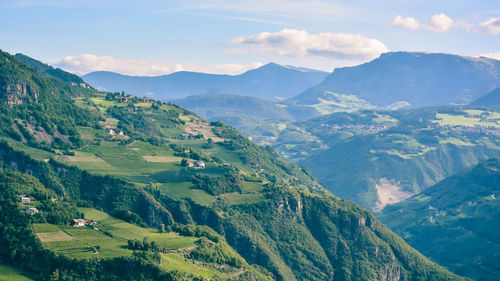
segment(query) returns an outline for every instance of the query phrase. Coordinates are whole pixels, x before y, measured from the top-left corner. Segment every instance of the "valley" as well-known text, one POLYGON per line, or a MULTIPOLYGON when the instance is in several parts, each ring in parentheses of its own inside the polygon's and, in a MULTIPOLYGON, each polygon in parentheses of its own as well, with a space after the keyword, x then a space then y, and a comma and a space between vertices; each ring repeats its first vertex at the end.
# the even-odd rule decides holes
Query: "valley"
POLYGON ((110 278, 129 280, 149 280, 211 278, 249 280, 316 280, 320 279, 347 280, 371 279, 398 280, 465 280, 429 260, 413 249, 360 206, 332 195, 302 167, 281 158, 269 147, 259 147, 222 122, 207 122, 189 111, 172 104, 77 86, 31 69, 5 53, 0 53, 1 85, 24 84, 31 92, 11 91, 1 95, 7 100, 17 100, 17 105, 2 103, 3 124, 0 157, 3 169, 1 205, 13 211, 0 213, 2 222, 16 222, 12 228, 2 229, 3 262, 15 264, 41 278, 57 275, 65 278, 82 276, 83 272, 95 272, 86 280, 99 280, 110 278), (33 198, 37 212, 28 208, 32 215, 20 212, 26 206, 15 201, 19 194, 33 198), (67 225, 73 219, 89 219, 97 222, 94 228, 76 229, 67 225), (142 243, 133 243, 124 248, 124 239, 141 238, 142 243), (39 110, 42 105, 53 109, 48 111, 39 110), (43 131, 45 138, 37 138, 43 131))
POLYGON ((0 133, 0 281, 500 281, 500 1, 433 1, 225 0, 191 1, 132 0, 118 1, 0 0, 0 133))
POLYGON ((432 186, 407 200, 386 208, 380 213, 379 218, 412 245, 424 254, 443 265, 447 266, 455 272, 468 276, 477 280, 498 280, 498 259, 499 245, 498 224, 499 212, 498 202, 500 171, 499 159, 490 159, 460 172, 432 186))
MULTIPOLYGON (((421 225, 405 232, 394 225, 406 219, 391 213, 391 222, 387 219, 389 211, 424 194, 428 188, 465 169, 488 159, 500 157, 500 111, 495 105, 489 106, 475 102, 471 105, 449 105, 415 108, 398 108, 408 106, 405 102, 375 106, 355 96, 342 95, 326 92, 317 101, 314 95, 306 94, 286 101, 272 102, 252 97, 232 95, 207 95, 193 96, 173 101, 212 121, 221 120, 233 126, 258 144, 272 146, 279 155, 307 167, 313 176, 330 191, 341 198, 352 200, 380 216, 399 234, 436 261, 461 274, 480 280, 490 280, 497 270, 490 267, 479 269, 471 265, 466 265, 457 260, 452 262, 446 254, 454 252, 445 246, 440 253, 426 252, 440 239, 434 238, 427 244, 419 241, 426 235, 421 225), (490 273, 480 273, 483 269, 490 273)), ((472 251, 470 240, 458 240, 453 245, 464 251, 472 251)), ((222 194, 214 200, 231 202, 238 199, 222 194)), ((489 259, 493 257, 475 252, 473 260, 489 259)), ((250 192, 244 200, 261 201, 250 192)), ((438 217, 430 217, 430 222, 436 224, 438 217)), ((472 218, 476 219, 477 214, 468 214, 472 218)), ((435 208, 429 204, 426 208, 435 208)), ((489 96, 495 96, 493 91, 489 96)))

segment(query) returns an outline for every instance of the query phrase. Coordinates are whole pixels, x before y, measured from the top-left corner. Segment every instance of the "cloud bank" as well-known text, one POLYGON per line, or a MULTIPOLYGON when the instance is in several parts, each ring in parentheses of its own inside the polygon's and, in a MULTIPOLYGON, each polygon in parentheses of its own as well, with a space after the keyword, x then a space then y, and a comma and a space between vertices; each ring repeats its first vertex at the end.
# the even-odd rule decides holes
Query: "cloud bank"
POLYGON ((58 61, 51 62, 51 65, 58 67, 70 72, 75 73, 80 75, 95 71, 110 71, 130 75, 145 76, 162 75, 180 71, 189 71, 213 73, 238 74, 251 69, 261 66, 263 63, 254 63, 249 65, 233 64, 209 64, 185 63, 179 63, 163 60, 157 61, 153 61, 133 59, 126 59, 109 56, 99 56, 91 54, 83 54, 75 56, 68 56, 58 61))
POLYGON ((480 27, 485 31, 489 33, 489 34, 496 35, 500 34, 500 17, 496 18, 491 18, 481 23, 480 22, 480 27))
POLYGON ((392 25, 394 26, 412 30, 425 30, 439 33, 443 33, 449 31, 452 27, 457 26, 462 24, 456 22, 451 18, 444 13, 440 13, 432 16, 427 23, 421 23, 416 19, 412 17, 407 17, 405 18, 398 14, 393 20, 392 25))
POLYGON ((372 59, 389 50, 384 43, 376 39, 368 38, 358 34, 334 33, 327 33, 311 34, 303 30, 286 29, 276 32, 264 32, 253 35, 239 37, 232 40, 232 43, 252 50, 267 52, 272 52, 280 55, 296 57, 306 57, 310 56, 317 57, 325 57, 339 59, 372 59))
POLYGON ((500 52, 496 52, 492 53, 488 53, 480 55, 482 57, 492 58, 498 60, 500 60, 500 52))

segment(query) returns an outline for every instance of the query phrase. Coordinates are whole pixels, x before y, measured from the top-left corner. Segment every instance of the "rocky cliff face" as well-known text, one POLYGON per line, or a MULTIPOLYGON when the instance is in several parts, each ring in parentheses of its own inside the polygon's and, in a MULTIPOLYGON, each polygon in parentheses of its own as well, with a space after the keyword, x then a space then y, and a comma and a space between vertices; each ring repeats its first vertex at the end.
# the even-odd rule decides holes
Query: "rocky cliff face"
POLYGON ((7 103, 9 107, 14 107, 12 106, 27 103, 36 103, 38 100, 39 94, 38 90, 33 87, 29 84, 15 83, 17 84, 11 84, 7 86, 5 91, 7 96, 7 103))

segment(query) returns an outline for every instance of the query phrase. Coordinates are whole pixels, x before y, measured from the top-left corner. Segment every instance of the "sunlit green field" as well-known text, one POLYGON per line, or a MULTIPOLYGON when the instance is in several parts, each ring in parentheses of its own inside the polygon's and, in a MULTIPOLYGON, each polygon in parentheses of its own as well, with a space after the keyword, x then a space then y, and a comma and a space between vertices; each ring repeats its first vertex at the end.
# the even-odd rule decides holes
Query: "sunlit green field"
POLYGON ((92 102, 101 107, 108 108, 108 107, 117 106, 122 107, 127 106, 127 103, 123 103, 116 101, 110 101, 106 100, 103 98, 91 98, 92 102))
POLYGON ((188 261, 181 255, 177 253, 172 253, 167 255, 163 254, 162 257, 162 262, 160 267, 166 270, 177 270, 177 271, 190 273, 208 278, 220 278, 225 279, 225 276, 221 273, 213 269, 194 264, 188 261))
MULTIPOLYGON (((45 246, 54 251, 73 258, 83 259, 94 258, 109 258, 132 255, 132 251, 127 248, 128 240, 142 240, 146 238, 151 242, 156 242, 160 247, 170 251, 166 254, 161 254, 162 259, 161 268, 169 271, 176 270, 208 278, 225 277, 223 273, 209 266, 195 263, 190 259, 185 257, 185 254, 195 247, 195 242, 200 238, 181 236, 173 232, 167 233, 159 233, 156 229, 140 227, 115 218, 103 212, 90 208, 79 208, 85 214, 85 218, 98 222, 96 226, 88 227, 59 226, 45 223, 33 225, 34 231, 45 246)), ((17 274, 15 270, 0 266, 0 280, 31 280, 17 274), (19 279, 9 279, 11 275, 19 279), (2 279, 5 275, 7 279, 2 279)))
POLYGON ((197 203, 203 205, 210 205, 216 200, 215 196, 210 195, 205 190, 195 189, 191 188, 193 184, 190 182, 184 181, 182 182, 174 182, 162 183, 159 187, 162 191, 170 197, 175 199, 190 198, 197 203))
POLYGON ((453 115, 449 114, 437 113, 435 122, 441 125, 458 126, 487 126, 500 127, 500 122, 496 121, 500 118, 500 113, 496 112, 492 112, 480 110, 464 110, 466 113, 466 115, 453 115))
POLYGON ((151 241, 155 241, 163 248, 171 250, 175 250, 192 247, 197 238, 180 236, 173 233, 159 233, 156 229, 144 228, 134 225, 112 217, 105 213, 94 209, 82 208, 81 210, 87 218, 99 222, 93 227, 58 226, 50 224, 34 224, 34 229, 41 241, 50 249, 74 258, 105 258, 131 255, 132 251, 127 248, 127 240, 143 240, 145 236, 151 241))

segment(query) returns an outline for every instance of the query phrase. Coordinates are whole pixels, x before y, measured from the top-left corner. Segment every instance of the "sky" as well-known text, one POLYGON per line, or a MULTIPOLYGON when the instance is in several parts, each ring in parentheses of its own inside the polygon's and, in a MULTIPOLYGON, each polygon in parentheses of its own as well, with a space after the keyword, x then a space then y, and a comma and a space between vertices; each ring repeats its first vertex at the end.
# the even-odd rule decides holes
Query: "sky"
POLYGON ((369 61, 388 51, 418 51, 450 53, 468 56, 486 56, 500 59, 500 0, 418 0, 378 0, 327 1, 323 0, 207 0, 201 1, 181 0, 0 0, 0 49, 12 54, 22 53, 52 65, 80 75, 94 71, 102 70, 134 75, 161 75, 183 70, 216 73, 238 74, 269 62, 332 71, 335 67, 351 66, 369 61))

